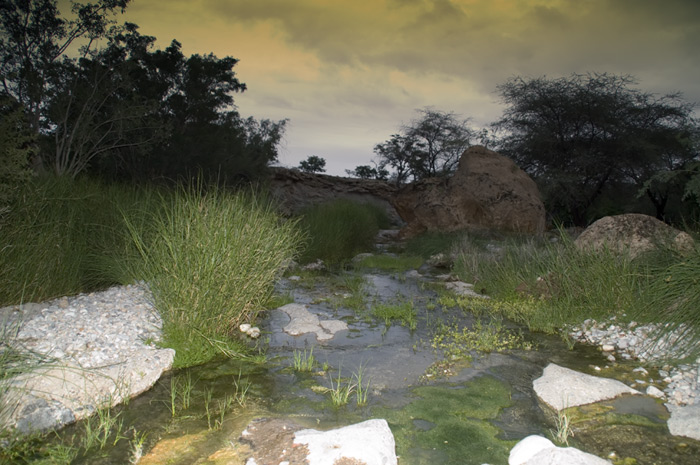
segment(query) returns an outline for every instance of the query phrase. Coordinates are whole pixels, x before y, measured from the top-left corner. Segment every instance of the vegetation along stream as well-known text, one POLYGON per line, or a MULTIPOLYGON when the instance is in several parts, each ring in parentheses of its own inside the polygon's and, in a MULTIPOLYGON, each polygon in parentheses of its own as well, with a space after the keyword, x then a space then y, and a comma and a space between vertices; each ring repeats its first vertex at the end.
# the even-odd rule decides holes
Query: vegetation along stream
MULTIPOLYGON (((570 349, 560 337, 535 333, 502 319, 450 305, 452 297, 434 276, 402 271, 390 272, 356 267, 353 271, 303 272, 280 279, 277 286, 278 301, 304 304, 321 319, 338 319, 348 323, 348 330, 338 332, 331 340, 319 342, 313 332, 293 337, 282 330, 290 319, 279 309, 266 313, 260 345, 266 356, 245 360, 221 360, 171 373, 148 393, 111 412, 114 423, 108 435, 79 424, 60 432, 56 438, 74 435, 104 443, 73 463, 121 464, 138 459, 140 464, 244 463, 248 449, 239 439, 242 431, 254 417, 286 417, 303 426, 327 430, 372 418, 386 418, 395 436, 400 464, 504 464, 510 449, 519 439, 534 433, 556 438, 557 425, 546 417, 533 394, 532 383, 549 361, 588 373, 607 362, 598 349, 578 345, 570 349)), ((645 400, 611 402, 592 411, 578 412, 569 435, 558 440, 605 457, 613 452, 618 464, 693 463, 700 448, 667 433, 663 407, 649 398, 645 400)), ((616 366, 616 377, 632 370, 623 363, 616 366)))

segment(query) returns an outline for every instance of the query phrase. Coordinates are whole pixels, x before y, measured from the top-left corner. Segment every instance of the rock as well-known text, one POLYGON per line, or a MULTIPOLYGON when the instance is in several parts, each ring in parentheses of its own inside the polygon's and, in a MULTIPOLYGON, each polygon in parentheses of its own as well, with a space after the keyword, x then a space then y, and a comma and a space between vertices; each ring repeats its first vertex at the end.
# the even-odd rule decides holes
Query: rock
POLYGON ((310 205, 319 204, 338 199, 345 199, 362 203, 369 203, 377 205, 384 209, 392 222, 398 225, 402 224, 401 219, 392 205, 390 200, 396 191, 396 187, 386 181, 349 178, 302 172, 298 170, 275 167, 271 169, 270 189, 273 196, 279 203, 284 212, 290 215, 297 214, 302 210, 310 205))
POLYGON ((347 459, 349 464, 361 463, 368 465, 397 465, 397 458, 395 452, 395 441, 386 421, 382 419, 373 419, 361 423, 323 432, 311 429, 307 429, 295 432, 294 444, 305 445, 309 451, 307 458, 309 465, 323 465, 341 463, 343 459, 347 459))
POLYGON ((346 322, 339 320, 319 320, 318 316, 311 313, 304 304, 291 303, 278 308, 278 310, 285 312, 290 318, 290 322, 282 329, 287 333, 293 336, 296 336, 308 333, 315 333, 317 340, 322 341, 332 339, 336 332, 349 329, 346 322))
POLYGON ((464 229, 490 229, 539 234, 544 233, 545 221, 545 210, 535 182, 511 160, 481 146, 476 146, 468 149, 461 157, 457 171, 450 178, 428 178, 402 187, 396 194, 392 202, 397 212, 408 225, 401 230, 400 238, 409 238, 426 231, 452 231, 464 229))
POLYGON ((510 451, 508 463, 510 465, 520 465, 524 464, 532 457, 541 451, 548 448, 556 448, 555 444, 550 440, 538 435, 531 435, 518 442, 510 451))
POLYGON ((533 435, 525 438, 516 444, 516 445, 511 451, 509 456, 508 465, 559 465, 563 464, 570 465, 610 465, 609 461, 600 458, 571 447, 565 448, 561 448, 556 446, 549 440, 541 436, 533 435))
POLYGON ((665 395, 663 391, 654 386, 648 386, 646 390, 647 395, 652 397, 661 399, 665 397, 665 395))
POLYGON ((556 447, 556 448, 545 449, 535 455, 523 464, 525 465, 610 465, 611 462, 596 456, 571 447, 563 448, 556 447))
POLYGON ((607 246, 610 250, 620 253, 628 252, 631 258, 636 258, 641 254, 655 249, 659 246, 669 247, 682 253, 692 250, 694 246, 694 241, 691 236, 684 232, 679 231, 648 215, 636 214, 625 214, 605 217, 595 222, 583 231, 574 242, 576 246, 582 249, 600 250, 607 246))
POLYGON ((696 440, 700 440, 700 404, 682 406, 678 406, 670 404, 666 404, 670 411, 671 415, 667 423, 669 430, 672 435, 688 437, 696 440))
POLYGON ((473 290, 473 285, 459 281, 451 281, 445 283, 445 288, 461 296, 469 297, 473 297, 485 299, 489 299, 489 296, 484 295, 480 294, 473 290))
POLYGON ((543 375, 533 382, 533 388, 538 398, 551 408, 558 412, 566 408, 588 404, 614 398, 624 394, 640 394, 639 392, 616 380, 589 375, 572 370, 550 363, 544 370, 543 375))

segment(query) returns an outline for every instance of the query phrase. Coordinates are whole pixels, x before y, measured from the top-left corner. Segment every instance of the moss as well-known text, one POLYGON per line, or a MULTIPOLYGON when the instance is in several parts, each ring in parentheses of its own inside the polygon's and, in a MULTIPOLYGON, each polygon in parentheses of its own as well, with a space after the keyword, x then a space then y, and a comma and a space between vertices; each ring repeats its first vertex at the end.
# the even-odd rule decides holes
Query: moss
POLYGON ((492 377, 484 376, 459 386, 424 386, 413 389, 416 399, 400 411, 388 410, 374 413, 387 418, 397 442, 397 450, 402 463, 413 465, 428 463, 461 464, 506 463, 510 449, 516 442, 497 439, 500 430, 491 424, 502 409, 511 405, 510 392, 506 386, 492 377), (426 429, 425 425, 433 426, 426 429))

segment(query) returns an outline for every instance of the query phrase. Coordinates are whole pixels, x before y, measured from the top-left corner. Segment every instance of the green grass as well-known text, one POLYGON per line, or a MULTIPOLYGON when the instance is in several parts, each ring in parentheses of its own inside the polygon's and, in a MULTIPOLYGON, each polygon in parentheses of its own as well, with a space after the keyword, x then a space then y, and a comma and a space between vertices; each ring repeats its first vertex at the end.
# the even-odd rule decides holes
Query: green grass
POLYGON ((510 238, 499 243, 497 248, 488 249, 481 238, 470 240, 468 235, 463 236, 454 270, 464 280, 475 284, 475 288, 492 296, 492 300, 454 299, 461 307, 478 313, 499 314, 528 325, 530 329, 553 333, 568 325, 578 324, 589 317, 601 321, 614 316, 620 321, 632 321, 658 324, 659 330, 651 336, 662 344, 674 331, 673 343, 679 351, 676 355, 691 359, 700 355, 700 246, 684 257, 664 248, 632 260, 628 255, 617 253, 607 249, 596 251, 578 249, 563 233, 559 241, 553 242, 534 239, 510 238))
POLYGON ((302 212, 300 218, 300 226, 308 236, 307 246, 301 257, 302 262, 307 263, 320 259, 329 264, 337 264, 350 259, 358 253, 372 250, 375 238, 379 230, 388 226, 388 218, 384 210, 373 204, 363 204, 346 200, 336 200, 328 203, 316 205, 309 207, 302 212))
POLYGON ((370 314, 376 318, 384 320, 385 324, 387 327, 391 325, 392 321, 399 321, 402 325, 407 327, 411 330, 415 330, 417 326, 417 313, 412 301, 409 300, 394 304, 385 304, 379 303, 372 306, 370 314))
POLYGON ((160 206, 146 223, 141 215, 125 215, 132 243, 131 260, 122 261, 124 281, 143 280, 149 283, 156 307, 162 317, 164 345, 176 349, 175 367, 195 365, 209 360, 216 354, 232 355, 241 351, 234 338, 241 323, 255 321, 259 312, 265 308, 273 294, 273 286, 283 267, 297 252, 301 238, 294 221, 282 221, 269 204, 251 193, 230 193, 213 187, 191 186, 182 188, 173 195, 160 196, 160 206))
POLYGON ((104 259, 122 248, 124 225, 119 210, 138 203, 143 206, 149 202, 151 192, 115 185, 107 185, 87 179, 70 180, 51 178, 37 178, 25 186, 21 193, 11 205, 11 209, 0 228, 0 306, 39 301, 99 289, 116 283, 116 278, 112 275, 109 262, 104 259))
POLYGON ((316 362, 315 358, 313 354, 313 347, 307 352, 305 348, 303 352, 294 350, 293 357, 293 367, 295 371, 302 372, 311 372, 314 367, 316 362))
POLYGON ((395 272, 402 272, 418 268, 423 264, 424 260, 421 256, 401 255, 402 256, 385 255, 372 255, 374 256, 367 257, 354 264, 355 268, 367 268, 395 272))
POLYGON ((495 252, 467 245, 459 255, 454 270, 465 281, 474 283, 477 289, 495 298, 493 302, 480 303, 502 312, 508 317, 527 324, 531 329, 553 332, 567 324, 575 324, 587 318, 603 319, 613 315, 620 315, 632 309, 639 301, 639 295, 645 281, 644 269, 631 261, 628 257, 619 255, 607 250, 593 252, 578 250, 571 241, 565 240, 554 243, 531 239, 527 241, 509 240, 499 245, 501 251, 495 252))

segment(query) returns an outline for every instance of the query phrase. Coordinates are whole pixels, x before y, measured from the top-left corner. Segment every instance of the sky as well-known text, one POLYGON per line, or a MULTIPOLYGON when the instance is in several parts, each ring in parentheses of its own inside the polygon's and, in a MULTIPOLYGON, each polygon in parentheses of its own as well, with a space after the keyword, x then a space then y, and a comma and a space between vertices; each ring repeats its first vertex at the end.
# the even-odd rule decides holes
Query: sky
POLYGON ((429 107, 471 119, 472 127, 483 128, 500 117, 504 109, 495 87, 515 76, 527 78, 568 76, 572 73, 603 72, 634 75, 640 90, 661 94, 680 91, 688 102, 700 102, 700 0, 134 0, 119 19, 137 23, 142 34, 156 36, 156 47, 165 48, 174 38, 183 44, 183 53, 231 56, 240 60, 234 69, 249 90, 234 96, 240 115, 272 120, 289 119, 279 158, 282 166, 295 166, 312 154, 326 159, 327 174, 344 175, 346 170, 371 163, 374 145, 385 141, 418 116, 417 109, 429 107))

